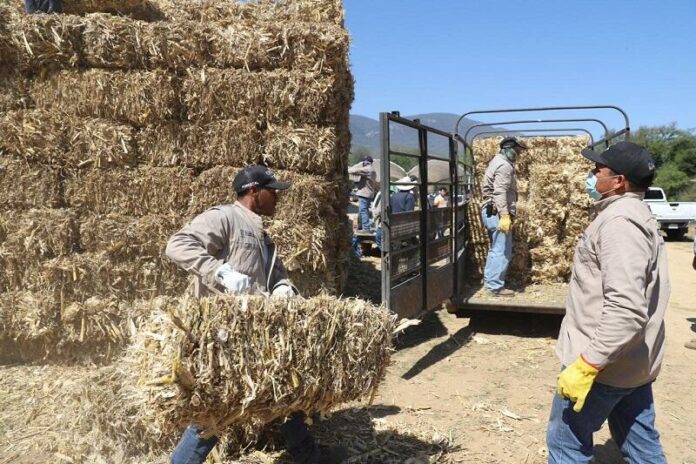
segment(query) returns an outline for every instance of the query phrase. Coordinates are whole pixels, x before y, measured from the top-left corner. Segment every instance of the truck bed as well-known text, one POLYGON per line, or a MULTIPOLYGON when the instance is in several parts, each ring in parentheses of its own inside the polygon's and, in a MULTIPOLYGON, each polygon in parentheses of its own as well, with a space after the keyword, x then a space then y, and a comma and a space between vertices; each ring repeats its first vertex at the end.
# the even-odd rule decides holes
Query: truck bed
POLYGON ((560 284, 533 284, 517 290, 519 292, 513 297, 501 297, 493 296, 480 285, 470 285, 465 288, 463 305, 458 308, 462 310, 491 311, 505 311, 552 314, 564 314, 568 285, 560 284))

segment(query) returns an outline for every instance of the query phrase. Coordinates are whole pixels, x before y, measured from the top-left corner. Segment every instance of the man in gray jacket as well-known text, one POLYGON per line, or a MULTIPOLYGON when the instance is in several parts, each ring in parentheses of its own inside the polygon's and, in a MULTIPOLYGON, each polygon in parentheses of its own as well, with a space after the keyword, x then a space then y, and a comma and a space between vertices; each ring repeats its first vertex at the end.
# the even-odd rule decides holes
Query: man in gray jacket
MULTIPOLYGON (((166 255, 179 266, 195 276, 195 295, 200 297, 219 292, 238 294, 247 293, 268 294, 272 297, 283 297, 295 295, 296 291, 287 278, 287 273, 272 241, 264 230, 261 216, 274 216, 277 200, 277 190, 287 189, 289 184, 277 180, 266 166, 255 165, 242 169, 235 177, 232 184, 239 200, 231 205, 216 206, 200 214, 170 238, 166 248, 166 255)), ((343 451, 338 449, 320 449, 309 432, 302 413, 295 413, 280 428, 288 451, 296 464, 341 463, 343 451)), ((205 439, 200 436, 202 430, 195 425, 190 425, 172 454, 171 464, 202 464, 217 442, 217 437, 205 439)))
POLYGON ((358 203, 360 223, 360 229, 368 231, 372 229, 372 222, 369 215, 370 205, 375 195, 376 189, 376 172, 373 166, 373 158, 370 156, 365 156, 360 165, 349 168, 348 173, 355 174, 360 176, 357 188, 358 203))
POLYGON ((502 139, 500 146, 500 151, 489 163, 485 172, 482 190, 483 195, 482 214, 483 223, 488 233, 491 243, 484 270, 484 285, 491 294, 497 296, 514 296, 515 292, 504 287, 508 267, 512 254, 512 221, 516 213, 517 193, 517 187, 514 164, 517 158, 527 147, 512 136, 502 139))
POLYGON ((596 164, 588 179, 587 191, 590 196, 600 199, 594 204, 594 218, 582 235, 576 247, 565 315, 560 331, 556 351, 563 367, 558 380, 558 393, 554 398, 547 433, 549 463, 590 463, 593 451, 593 435, 607 419, 611 435, 629 462, 657 464, 665 462, 655 423, 652 383, 659 373, 664 351, 664 317, 670 292, 666 253, 658 225, 642 197, 655 176, 655 163, 646 149, 630 142, 620 142, 599 154, 587 148, 582 154, 596 164))

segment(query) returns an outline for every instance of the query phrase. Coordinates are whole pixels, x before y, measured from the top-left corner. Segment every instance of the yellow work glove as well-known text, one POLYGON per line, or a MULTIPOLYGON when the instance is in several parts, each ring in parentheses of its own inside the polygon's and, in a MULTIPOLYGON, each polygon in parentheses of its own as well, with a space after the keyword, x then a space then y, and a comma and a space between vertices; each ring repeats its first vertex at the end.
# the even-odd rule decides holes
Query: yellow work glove
POLYGON ((579 413, 583 407, 587 396, 595 379, 599 372, 599 370, 588 363, 580 356, 577 360, 563 370, 560 374, 558 380, 558 394, 566 398, 575 403, 573 408, 575 412, 579 413))
POLYGON ((501 214, 499 223, 498 230, 506 234, 510 232, 512 225, 512 223, 511 218, 509 214, 501 214))

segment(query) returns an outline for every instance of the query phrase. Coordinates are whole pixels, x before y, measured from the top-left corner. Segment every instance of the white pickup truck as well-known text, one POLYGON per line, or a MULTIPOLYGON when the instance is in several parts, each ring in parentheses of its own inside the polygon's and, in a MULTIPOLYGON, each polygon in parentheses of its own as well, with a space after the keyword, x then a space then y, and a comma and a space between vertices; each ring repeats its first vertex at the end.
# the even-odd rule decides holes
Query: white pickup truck
POLYGON ((660 225, 661 229, 666 232, 669 239, 676 240, 682 238, 687 231, 688 227, 691 222, 696 222, 696 202, 668 202, 665 193, 662 188, 656 187, 650 187, 645 196, 644 200, 648 205, 660 225))

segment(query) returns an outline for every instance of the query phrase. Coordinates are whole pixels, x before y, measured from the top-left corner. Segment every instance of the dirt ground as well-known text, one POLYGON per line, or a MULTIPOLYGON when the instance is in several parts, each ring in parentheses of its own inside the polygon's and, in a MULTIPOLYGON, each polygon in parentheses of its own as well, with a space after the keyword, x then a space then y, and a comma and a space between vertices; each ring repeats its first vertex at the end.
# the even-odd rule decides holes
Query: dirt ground
MULTIPOLYGON (((351 454, 350 463, 396 464, 461 463, 546 463, 545 430, 559 366, 553 351, 561 317, 552 316, 493 313, 469 319, 438 311, 399 337, 386 381, 372 405, 351 405, 314 424, 312 429, 322 443, 346 445, 351 454)), ((98 438, 74 436, 85 432, 71 429, 72 406, 67 394, 75 390, 68 379, 56 380, 51 366, 5 366, 0 369, 0 463, 68 462, 73 463, 167 463, 169 450, 136 460, 110 453, 97 456, 89 453, 98 438)), ((696 362, 696 351, 686 349, 683 343, 696 336, 696 272, 691 267, 691 242, 667 243, 672 283, 672 294, 667 320, 667 350, 663 371, 655 385, 657 421, 669 463, 696 464, 696 411, 689 404, 694 391, 693 381, 696 362)), ((369 257, 355 262, 350 276, 375 290, 365 297, 379 300, 379 258, 369 257)), ((281 449, 249 452, 235 461, 219 459, 216 451, 208 462, 233 464, 289 463, 287 455, 281 449)), ((596 436, 596 463, 607 464, 623 462, 605 427, 596 436)))
MULTIPOLYGON (((394 430, 416 430, 445 445, 446 451, 437 462, 486 463, 540 463, 546 461, 545 430, 559 365, 553 351, 560 322, 560 317, 498 313, 467 319, 439 311, 400 338, 392 367, 374 407, 385 411, 376 421, 394 430)), ((667 244, 672 284, 672 294, 666 322, 667 348, 663 370, 655 385, 657 421, 668 461, 672 463, 696 464, 696 411, 687 404, 691 401, 696 361, 696 351, 686 349, 683 343, 696 336, 695 271, 691 268, 692 253, 691 242, 671 242, 667 244)), ((605 427, 595 437, 596 462, 606 464, 623 462, 605 427)))

